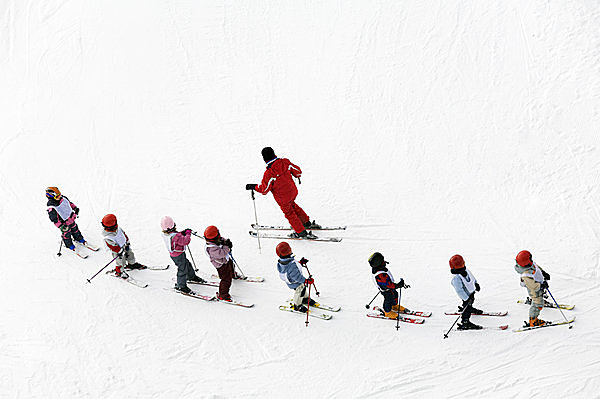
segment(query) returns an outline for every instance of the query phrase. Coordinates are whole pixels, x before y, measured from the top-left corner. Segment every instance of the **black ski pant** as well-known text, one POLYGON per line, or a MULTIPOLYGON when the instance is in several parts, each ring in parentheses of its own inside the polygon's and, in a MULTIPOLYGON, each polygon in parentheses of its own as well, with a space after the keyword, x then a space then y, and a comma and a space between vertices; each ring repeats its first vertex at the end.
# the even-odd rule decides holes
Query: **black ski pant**
POLYGON ((473 310, 474 295, 476 294, 472 293, 467 300, 463 301, 462 307, 463 311, 462 313, 461 320, 463 323, 469 321, 471 315, 473 310))
POLYGON ((382 296, 384 297, 383 308, 385 312, 389 312, 392 310, 392 306, 398 304, 398 301, 399 297, 398 293, 395 289, 391 289, 386 291, 382 291, 382 296))
POLYGON ((68 225, 69 229, 67 231, 63 232, 61 236, 65 247, 70 249, 74 246, 72 238, 82 243, 85 241, 76 223, 72 223, 74 224, 68 225))

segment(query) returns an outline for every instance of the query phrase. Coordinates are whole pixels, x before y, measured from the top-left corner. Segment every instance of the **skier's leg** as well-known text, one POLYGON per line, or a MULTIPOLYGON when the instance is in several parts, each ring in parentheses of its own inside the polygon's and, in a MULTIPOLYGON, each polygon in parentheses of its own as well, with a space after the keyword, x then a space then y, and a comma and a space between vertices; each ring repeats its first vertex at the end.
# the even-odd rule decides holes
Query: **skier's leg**
POLYGON ((177 288, 185 290, 187 289, 187 278, 188 274, 187 265, 189 262, 186 257, 185 253, 181 253, 181 254, 177 256, 172 258, 177 267, 177 288))
POLYGON ((307 297, 307 291, 304 283, 301 283, 295 290, 294 296, 293 299, 293 304, 295 307, 299 307, 301 305, 304 298, 307 297))
POLYGON ((544 305, 543 302, 543 292, 540 291, 540 284, 536 282, 531 278, 522 278, 522 280, 525 284, 532 302, 530 306, 529 312, 529 316, 530 320, 535 319, 539 316, 540 312, 544 305))
POLYGON ((74 247, 73 241, 72 240, 70 228, 69 230, 62 232, 61 236, 64 244, 66 248, 73 249, 74 247))
POLYGON ((124 261, 125 260, 128 266, 130 266, 136 264, 135 254, 133 252, 130 247, 125 251, 124 257, 124 261))
POLYGON ((301 207, 294 202, 296 201, 292 201, 291 205, 294 212, 298 218, 299 218, 303 225, 307 224, 306 223, 310 222, 310 218, 309 217, 301 207))
POLYGON ((289 201, 291 202, 286 202, 278 203, 286 218, 296 233, 300 233, 305 230, 302 222, 294 210, 293 207, 294 201, 289 201))
POLYGON ((231 286, 234 273, 233 263, 231 259, 228 262, 217 269, 218 274, 220 279, 219 290, 219 296, 223 299, 229 299, 230 295, 229 291, 231 286))
POLYGON ((76 223, 73 223, 70 227, 70 231, 71 233, 73 238, 77 241, 81 243, 84 243, 85 241, 76 223))

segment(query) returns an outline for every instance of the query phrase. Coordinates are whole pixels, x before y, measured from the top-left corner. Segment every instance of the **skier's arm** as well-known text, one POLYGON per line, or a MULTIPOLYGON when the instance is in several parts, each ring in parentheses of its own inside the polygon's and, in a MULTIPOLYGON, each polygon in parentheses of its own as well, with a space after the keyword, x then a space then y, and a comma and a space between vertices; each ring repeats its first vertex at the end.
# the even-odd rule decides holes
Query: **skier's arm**
POLYGON ((60 228, 63 223, 60 219, 57 211, 53 208, 48 208, 47 212, 48 212, 49 219, 54 223, 56 227, 60 228))
POLYGON ((289 265, 288 278, 290 282, 295 283, 304 283, 306 279, 303 275, 297 264, 296 264, 294 260, 293 265, 291 264, 289 265))
POLYGON ((301 177, 302 172, 300 168, 296 165, 290 162, 289 169, 290 172, 293 176, 297 178, 301 177))
POLYGON ((104 241, 108 248, 113 252, 118 253, 120 252, 122 248, 115 242, 112 240, 108 238, 105 238, 104 241))
POLYGON ((273 173, 270 169, 267 169, 264 174, 260 185, 256 187, 255 191, 256 191, 264 195, 268 193, 272 188, 276 178, 273 173))
POLYGON ((460 280, 461 279, 453 278, 451 282, 457 294, 461 300, 465 301, 469 299, 469 295, 464 288, 464 286, 460 280))

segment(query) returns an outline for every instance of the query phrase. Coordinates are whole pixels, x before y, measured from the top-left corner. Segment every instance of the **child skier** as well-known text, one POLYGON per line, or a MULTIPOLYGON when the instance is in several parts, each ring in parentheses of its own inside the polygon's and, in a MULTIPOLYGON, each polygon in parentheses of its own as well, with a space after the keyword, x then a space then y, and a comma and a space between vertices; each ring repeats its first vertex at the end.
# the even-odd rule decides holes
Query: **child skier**
POLYGON ((532 260, 532 255, 528 250, 523 250, 518 253, 516 257, 516 263, 515 268, 516 272, 520 274, 520 285, 528 289, 528 294, 531 299, 531 304, 529 312, 529 326, 544 326, 547 322, 538 318, 540 312, 544 305, 544 297, 545 289, 548 288, 548 281, 551 276, 532 260))
MULTIPOLYGON (((296 262, 290 246, 287 242, 280 242, 276 247, 276 253, 279 257, 277 267, 280 277, 287 285, 291 289, 295 290, 292 304, 294 310, 302 312, 307 312, 308 308, 304 305, 309 304, 308 293, 306 286, 314 283, 313 277, 306 278, 304 277, 300 268, 296 262)), ((306 264, 307 260, 303 258, 299 261, 301 265, 306 264)), ((310 306, 314 305, 315 301, 310 298, 310 306)))
POLYGON ((309 217, 300 206, 295 203, 298 191, 292 177, 300 178, 302 172, 300 168, 292 163, 287 158, 278 158, 271 147, 266 147, 261 151, 263 159, 267 165, 262 181, 260 185, 252 184, 246 184, 246 190, 254 190, 264 195, 271 191, 275 200, 280 207, 294 231, 289 237, 296 238, 313 239, 317 238, 313 233, 306 230, 309 229, 317 229, 321 227, 313 221, 312 223, 309 217))
POLYGON ((219 300, 232 301, 229 291, 235 274, 233 260, 231 256, 231 252, 232 244, 231 240, 221 237, 219 230, 216 226, 209 226, 205 229, 204 236, 206 243, 205 251, 211 262, 217 270, 220 279, 219 290, 217 297, 219 300))
POLYGON ((115 273, 117 277, 127 278, 128 276, 124 269, 125 267, 129 269, 144 269, 146 267, 136 262, 135 256, 130 246, 130 242, 128 236, 117 223, 117 217, 113 214, 107 214, 102 219, 101 224, 103 228, 102 234, 106 245, 112 252, 113 258, 118 258, 115 262, 116 264, 115 273))
POLYGON ((178 269, 177 274, 177 281, 175 289, 184 293, 193 293, 187 285, 187 281, 192 281, 202 283, 207 282, 196 275, 194 269, 189 261, 186 257, 185 250, 191 239, 191 229, 186 229, 177 233, 175 224, 173 220, 170 216, 164 216, 160 223, 163 235, 163 239, 171 257, 178 269))
POLYGON ((46 190, 48 216, 55 226, 61 230, 61 236, 65 247, 82 256, 78 249, 74 244, 72 238, 74 238, 78 243, 95 251, 99 249, 86 242, 79 229, 75 221, 79 213, 79 209, 74 203, 70 202, 66 196, 63 196, 57 187, 48 187, 46 190))
POLYGON ((408 285, 405 285, 404 280, 400 278, 399 282, 395 283, 392 275, 386 266, 389 262, 385 261, 384 257, 380 252, 375 252, 369 257, 368 261, 372 269, 373 277, 375 284, 381 293, 384 299, 383 306, 384 316, 394 319, 398 317, 398 314, 407 310, 399 304, 399 295, 397 291, 398 288, 409 287, 408 285))
POLYGON ((459 306, 458 310, 462 311, 461 322, 458 326, 458 330, 482 329, 483 327, 475 324, 470 321, 471 314, 482 314, 483 311, 473 307, 475 296, 475 292, 480 290, 480 287, 474 275, 466 268, 464 258, 458 254, 451 257, 449 261, 451 272, 454 276, 451 281, 451 283, 460 299, 463 301, 462 306, 459 306))

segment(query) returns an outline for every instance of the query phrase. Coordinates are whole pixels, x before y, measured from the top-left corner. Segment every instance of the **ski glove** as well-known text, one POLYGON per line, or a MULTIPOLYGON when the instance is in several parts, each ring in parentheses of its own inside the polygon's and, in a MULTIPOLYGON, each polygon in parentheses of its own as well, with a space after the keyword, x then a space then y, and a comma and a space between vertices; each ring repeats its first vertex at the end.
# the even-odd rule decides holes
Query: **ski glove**
POLYGON ((305 284, 308 285, 314 284, 314 279, 311 277, 309 277, 309 278, 305 280, 305 284))
POLYGON ((405 287, 404 280, 402 278, 398 281, 400 282, 395 283, 395 287, 396 289, 405 287))
POLYGON ((545 280, 550 280, 550 276, 547 272, 540 268, 540 269, 545 280))
POLYGON ((189 234, 191 234, 191 229, 187 228, 189 229, 186 229, 182 231, 181 232, 181 233, 184 237, 188 235, 189 234))
POLYGON ((246 184, 245 189, 248 190, 255 190, 256 184, 246 184))
POLYGON ((223 245, 230 248, 231 250, 232 248, 232 243, 230 239, 225 239, 224 241, 223 239, 223 244, 221 245, 223 245))
POLYGON ((77 216, 79 213, 79 208, 77 207, 74 208, 74 212, 77 216))
POLYGON ((303 257, 302 257, 299 262, 302 266, 304 266, 308 263, 308 259, 307 259, 303 257))
POLYGON ((480 285, 477 283, 475 283, 475 289, 478 293, 480 290, 480 285))
POLYGON ((60 226, 60 228, 61 232, 65 233, 69 231, 69 229, 70 229, 68 225, 64 224, 60 226))
POLYGON ((541 289, 543 289, 544 290, 549 288, 548 282, 547 281, 543 281, 540 285, 541 289))

